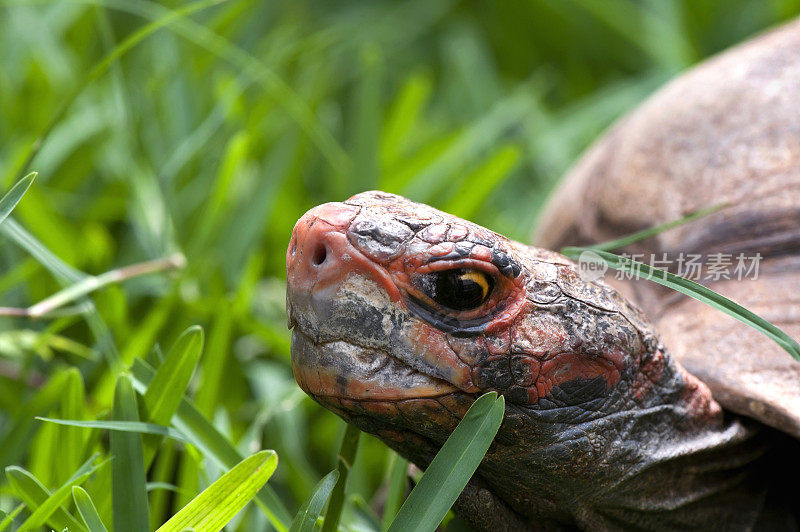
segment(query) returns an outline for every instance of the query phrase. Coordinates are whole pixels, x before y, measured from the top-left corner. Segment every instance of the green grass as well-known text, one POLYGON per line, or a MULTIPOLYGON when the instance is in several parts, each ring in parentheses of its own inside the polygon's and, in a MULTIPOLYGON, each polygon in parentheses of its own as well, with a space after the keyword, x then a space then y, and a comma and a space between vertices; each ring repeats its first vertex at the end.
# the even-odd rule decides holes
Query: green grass
POLYGON ((0 249, 0 308, 0 337, 0 465, 9 472, 0 481, 0 530, 42 521, 56 529, 111 530, 118 512, 154 531, 233 470, 263 449, 274 449, 280 461, 268 482, 230 523, 228 530, 288 529, 300 509, 309 520, 316 515, 335 468, 344 477, 338 454, 347 450, 347 489, 339 494, 343 529, 387 527, 400 506, 407 481, 404 463, 371 436, 340 450, 345 424, 304 396, 292 378, 284 310, 284 252, 294 223, 310 206, 380 187, 448 210, 525 241, 547 195, 576 157, 605 127, 682 69, 800 11, 794 0, 541 1, 485 3, 424 0, 406 2, 201 0, 187 3, 134 0, 0 1, 0 220, 0 249), (133 465, 106 461, 112 448, 141 462, 121 479, 111 471, 133 465), (124 509, 113 494, 130 489, 124 509), (135 472, 149 464, 147 477, 135 472))

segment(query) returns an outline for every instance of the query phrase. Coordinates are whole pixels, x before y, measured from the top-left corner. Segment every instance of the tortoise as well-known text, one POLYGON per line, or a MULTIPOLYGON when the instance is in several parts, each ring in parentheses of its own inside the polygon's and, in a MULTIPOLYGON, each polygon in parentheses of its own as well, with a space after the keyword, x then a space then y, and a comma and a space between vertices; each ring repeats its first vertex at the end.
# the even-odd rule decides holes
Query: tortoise
POLYGON ((781 481, 800 471, 800 365, 760 333, 707 306, 648 282, 582 277, 578 264, 554 251, 566 244, 590 244, 672 220, 703 207, 724 202, 723 210, 625 249, 632 253, 761 254, 758 273, 745 281, 721 277, 706 284, 782 327, 796 339, 800 335, 800 24, 797 20, 709 60, 676 79, 612 127, 578 162, 549 202, 535 236, 536 247, 512 241, 485 228, 396 195, 373 191, 311 209, 296 224, 287 253, 287 309, 292 336, 292 363, 296 381, 312 398, 424 468, 479 394, 492 389, 506 397, 505 420, 485 458, 456 503, 454 510, 478 530, 597 529, 797 529, 800 511, 781 481))

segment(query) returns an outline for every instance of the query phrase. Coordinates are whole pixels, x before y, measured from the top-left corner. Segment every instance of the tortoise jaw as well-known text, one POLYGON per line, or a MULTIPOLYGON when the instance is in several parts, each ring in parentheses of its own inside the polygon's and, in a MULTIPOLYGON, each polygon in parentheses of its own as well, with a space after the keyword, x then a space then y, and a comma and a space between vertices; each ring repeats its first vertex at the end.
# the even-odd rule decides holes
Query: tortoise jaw
POLYGON ((474 394, 465 391, 448 382, 416 370, 383 350, 361 346, 340 340, 316 342, 297 326, 293 329, 291 350, 294 375, 300 387, 319 404, 367 432, 375 435, 399 452, 423 464, 428 463, 464 415, 475 399, 474 394))
POLYGON ((407 399, 434 398, 462 391, 450 383, 418 371, 385 352, 374 348, 364 347, 343 340, 316 342, 296 326, 292 332, 291 355, 295 378, 302 389, 313 396, 347 399, 357 401, 394 401, 407 399))

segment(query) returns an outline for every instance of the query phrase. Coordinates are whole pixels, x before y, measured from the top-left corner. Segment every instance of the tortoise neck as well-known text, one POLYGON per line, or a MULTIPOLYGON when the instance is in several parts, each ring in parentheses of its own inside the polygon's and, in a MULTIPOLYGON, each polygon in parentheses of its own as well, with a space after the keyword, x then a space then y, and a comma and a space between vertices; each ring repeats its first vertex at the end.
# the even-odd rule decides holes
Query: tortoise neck
POLYGON ((503 478, 491 483, 491 466, 482 470, 482 475, 511 507, 531 518, 560 523, 571 522, 590 529, 623 527, 658 528, 670 523, 675 529, 703 525, 711 514, 722 524, 737 528, 756 519, 762 503, 761 487, 747 481, 764 449, 756 430, 737 418, 727 415, 713 399, 707 387, 659 349, 647 360, 650 384, 633 381, 619 389, 628 391, 608 403, 609 410, 582 422, 555 422, 543 419, 541 413, 511 406, 506 417, 530 416, 533 432, 524 436, 532 443, 523 454, 513 444, 505 448, 501 434, 489 456, 489 463, 505 464, 509 459, 517 462, 516 470, 532 473, 514 484, 503 478), (518 493, 529 494, 520 501, 518 493))
POLYGON ((717 429, 723 424, 724 413, 720 405, 713 398, 710 390, 705 384, 681 366, 660 343, 655 349, 645 351, 628 371, 628 379, 630 383, 630 392, 627 403, 622 409, 638 410, 670 405, 679 416, 676 420, 678 426, 674 427, 678 434, 682 433, 717 429))

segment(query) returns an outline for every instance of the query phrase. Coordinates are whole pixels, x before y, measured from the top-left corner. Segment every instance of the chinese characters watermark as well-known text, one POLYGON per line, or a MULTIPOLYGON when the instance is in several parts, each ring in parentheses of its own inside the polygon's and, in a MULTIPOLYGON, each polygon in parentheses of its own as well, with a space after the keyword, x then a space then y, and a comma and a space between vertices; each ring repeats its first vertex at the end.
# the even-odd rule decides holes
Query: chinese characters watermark
MULTIPOLYGON (((623 254, 618 255, 629 267, 624 270, 616 270, 614 278, 620 280, 658 276, 660 271, 667 271, 695 282, 713 282, 723 280, 757 280, 759 272, 759 267, 762 257, 760 253, 747 255, 743 253, 734 254, 726 253, 701 254, 683 253, 669 255, 665 253, 659 254, 623 254), (655 271, 649 272, 642 265, 646 265, 655 271)), ((581 278, 589 282, 603 278, 609 267, 606 261, 598 254, 590 250, 583 251, 578 260, 578 268, 581 278)))

